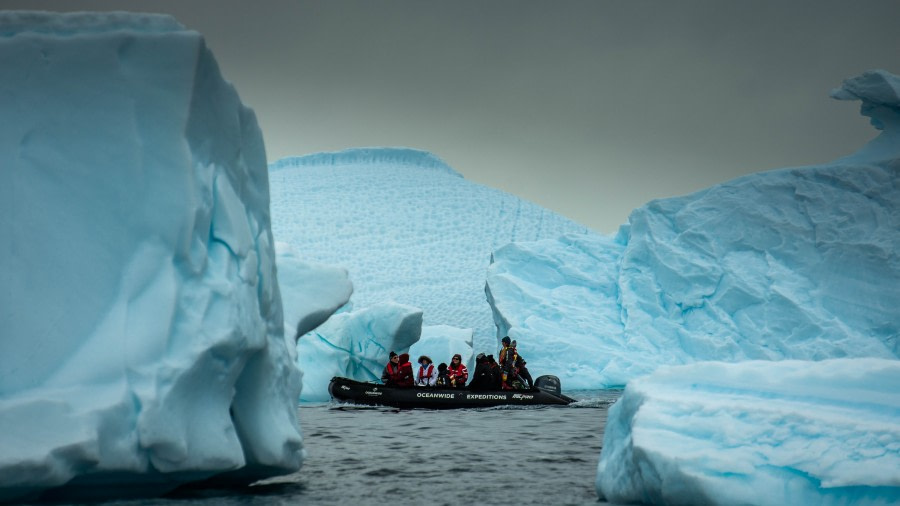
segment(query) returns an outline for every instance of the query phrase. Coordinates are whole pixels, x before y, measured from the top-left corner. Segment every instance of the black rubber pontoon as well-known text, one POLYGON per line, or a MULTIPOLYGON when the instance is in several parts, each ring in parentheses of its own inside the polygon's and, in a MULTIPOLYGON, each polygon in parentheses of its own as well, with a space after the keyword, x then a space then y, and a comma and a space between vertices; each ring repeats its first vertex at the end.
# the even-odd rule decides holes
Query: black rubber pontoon
POLYGON ((474 391, 466 389, 454 389, 427 387, 392 387, 381 384, 361 382, 341 377, 333 377, 329 385, 329 392, 334 400, 364 405, 385 406, 407 409, 419 408, 440 409, 474 408, 504 405, 526 406, 533 405, 567 405, 575 400, 559 392, 559 380, 554 376, 541 376, 535 382, 536 388, 528 390, 504 390, 474 391))

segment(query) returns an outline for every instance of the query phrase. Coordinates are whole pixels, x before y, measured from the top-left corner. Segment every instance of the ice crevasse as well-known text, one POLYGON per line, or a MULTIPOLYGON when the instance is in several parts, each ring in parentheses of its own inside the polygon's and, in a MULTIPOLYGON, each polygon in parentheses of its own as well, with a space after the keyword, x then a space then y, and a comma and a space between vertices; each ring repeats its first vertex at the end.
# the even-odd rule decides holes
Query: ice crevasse
POLYGON ((99 492, 158 494, 186 481, 225 476, 234 483, 297 470, 302 463, 302 441, 295 411, 300 385, 293 346, 286 343, 269 212, 269 191, 263 141, 255 117, 222 76, 201 35, 186 29, 166 15, 3 12, 0 16, 0 194, 0 449, 0 500, 32 497, 59 486, 71 494, 99 492))

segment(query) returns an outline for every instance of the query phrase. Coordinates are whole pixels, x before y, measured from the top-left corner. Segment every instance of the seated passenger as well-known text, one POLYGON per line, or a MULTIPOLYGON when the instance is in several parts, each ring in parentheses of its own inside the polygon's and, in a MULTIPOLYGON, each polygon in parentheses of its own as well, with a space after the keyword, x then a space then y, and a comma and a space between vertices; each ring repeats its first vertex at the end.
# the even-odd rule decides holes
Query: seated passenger
POLYGON ((447 371, 448 367, 446 363, 442 363, 438 365, 438 375, 435 384, 436 387, 443 388, 449 388, 451 385, 450 378, 447 371))
MULTIPOLYGON (((516 365, 517 375, 521 381, 529 390, 534 389, 533 379, 530 373, 526 367, 526 362, 521 355, 517 355, 516 365)), ((515 345, 516 341, 512 341, 514 347, 515 345)))
POLYGON ((494 389, 494 385, 493 376, 488 358, 484 353, 479 353, 476 357, 476 364, 471 383, 469 385, 469 390, 490 390, 494 389))
POLYGON ((415 381, 415 386, 434 386, 437 378, 437 371, 433 364, 432 360, 427 356, 423 355, 419 357, 418 362, 420 365, 415 381))
POLYGON ((386 385, 392 385, 393 383, 392 379, 399 373, 399 357, 394 351, 390 351, 389 360, 383 371, 381 378, 382 382, 386 385))
POLYGON ((399 370, 396 376, 392 379, 392 383, 394 386, 405 387, 409 387, 413 386, 414 382, 412 367, 409 361, 409 353, 404 353, 399 355, 399 370))
POLYGON ((502 374, 501 369, 499 365, 494 358, 495 357, 491 354, 487 356, 491 374, 491 389, 498 390, 502 389, 502 374))
POLYGON ((448 375, 450 379, 451 386, 454 388, 463 388, 468 380, 468 372, 466 366, 462 363, 460 354, 455 354, 452 358, 451 363, 448 368, 448 375))

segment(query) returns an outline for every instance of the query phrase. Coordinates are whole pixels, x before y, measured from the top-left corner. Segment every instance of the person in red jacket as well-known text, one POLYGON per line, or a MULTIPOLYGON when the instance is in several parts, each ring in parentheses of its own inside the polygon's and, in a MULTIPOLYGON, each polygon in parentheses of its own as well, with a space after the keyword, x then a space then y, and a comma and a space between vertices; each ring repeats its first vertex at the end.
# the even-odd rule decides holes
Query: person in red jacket
POLYGON ((397 386, 404 387, 412 387, 414 383, 414 377, 411 363, 409 361, 409 353, 404 353, 399 355, 399 370, 395 377, 392 379, 392 383, 397 386))
POLYGON ((455 354, 452 358, 451 362, 447 369, 447 371, 450 381, 450 385, 454 388, 463 388, 465 385, 468 378, 468 372, 466 366, 462 363, 460 354, 455 354))
POLYGON ((393 384, 393 380, 399 372, 399 356, 394 351, 390 351, 389 360, 383 371, 381 378, 383 383, 389 386, 393 384))

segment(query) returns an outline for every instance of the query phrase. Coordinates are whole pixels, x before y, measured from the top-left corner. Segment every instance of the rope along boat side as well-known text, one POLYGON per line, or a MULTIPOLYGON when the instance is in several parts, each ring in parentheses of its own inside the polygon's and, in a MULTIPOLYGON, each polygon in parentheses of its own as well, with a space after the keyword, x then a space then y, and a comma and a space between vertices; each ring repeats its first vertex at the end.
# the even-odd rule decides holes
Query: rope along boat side
POLYGON ((333 377, 329 385, 329 392, 334 400, 358 404, 378 406, 386 406, 404 409, 420 408, 439 409, 473 408, 506 405, 526 406, 531 405, 567 405, 575 400, 560 393, 558 377, 546 375, 538 377, 532 390, 503 390, 473 391, 466 389, 455 389, 424 387, 395 387, 374 383, 361 382, 341 377, 333 377))

